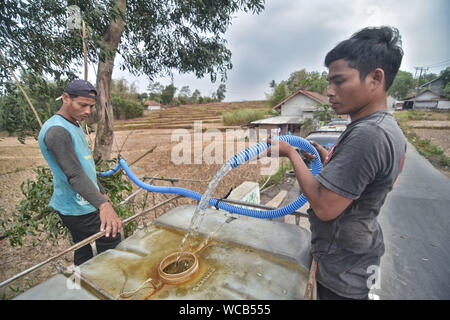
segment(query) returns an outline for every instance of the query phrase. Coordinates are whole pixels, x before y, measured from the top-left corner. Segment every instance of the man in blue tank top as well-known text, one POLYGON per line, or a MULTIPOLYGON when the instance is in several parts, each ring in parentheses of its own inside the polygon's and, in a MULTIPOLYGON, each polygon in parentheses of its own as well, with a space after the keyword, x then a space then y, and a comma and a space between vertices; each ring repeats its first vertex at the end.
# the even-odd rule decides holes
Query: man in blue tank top
MULTIPOLYGON (((53 174, 54 191, 49 206, 57 211, 64 225, 70 230, 74 242, 76 243, 100 231, 105 231, 105 236, 95 241, 98 253, 114 247, 120 242, 120 231, 122 223, 113 208, 111 202, 97 179, 95 164, 84 133, 78 121, 86 120, 95 104, 97 92, 92 84, 83 80, 74 80, 67 85, 62 96, 62 105, 59 111, 44 123, 39 134, 38 140, 41 151, 53 174)), ((74 256, 74 265, 79 265, 93 257, 91 246, 87 245, 75 251, 74 256)))

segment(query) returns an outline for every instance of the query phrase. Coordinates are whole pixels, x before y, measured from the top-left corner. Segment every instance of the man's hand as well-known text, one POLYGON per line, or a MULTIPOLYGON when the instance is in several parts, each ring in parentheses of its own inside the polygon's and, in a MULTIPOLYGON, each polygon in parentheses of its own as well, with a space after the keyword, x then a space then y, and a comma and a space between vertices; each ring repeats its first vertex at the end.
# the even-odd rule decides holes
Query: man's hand
MULTIPOLYGON (((308 141, 315 147, 319 154, 322 162, 322 164, 328 155, 328 151, 326 149, 316 142, 312 140, 308 141)), ((302 150, 301 152, 302 154, 308 161, 312 161, 316 159, 316 157, 314 154, 306 152, 302 150)))
POLYGON ((105 236, 108 238, 112 230, 112 237, 115 237, 117 233, 122 227, 122 222, 114 210, 110 201, 105 202, 99 207, 101 224, 100 231, 105 231, 105 236))
POLYGON ((291 152, 296 152, 294 147, 293 147, 288 143, 282 140, 273 140, 269 139, 268 138, 267 143, 271 145, 267 150, 266 155, 268 156, 289 157, 293 153, 291 152))

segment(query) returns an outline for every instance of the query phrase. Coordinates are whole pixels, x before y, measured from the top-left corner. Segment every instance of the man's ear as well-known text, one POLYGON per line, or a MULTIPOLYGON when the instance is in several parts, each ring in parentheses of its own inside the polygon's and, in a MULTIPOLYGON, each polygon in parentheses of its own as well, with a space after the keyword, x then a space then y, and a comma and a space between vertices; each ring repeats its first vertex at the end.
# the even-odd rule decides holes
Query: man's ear
POLYGON ((71 99, 68 93, 64 92, 66 93, 63 93, 62 98, 63 103, 69 103, 71 99))
POLYGON ((377 68, 374 70, 369 74, 370 78, 370 82, 374 89, 377 89, 378 87, 382 87, 384 91, 385 77, 385 75, 384 70, 380 68, 377 68))

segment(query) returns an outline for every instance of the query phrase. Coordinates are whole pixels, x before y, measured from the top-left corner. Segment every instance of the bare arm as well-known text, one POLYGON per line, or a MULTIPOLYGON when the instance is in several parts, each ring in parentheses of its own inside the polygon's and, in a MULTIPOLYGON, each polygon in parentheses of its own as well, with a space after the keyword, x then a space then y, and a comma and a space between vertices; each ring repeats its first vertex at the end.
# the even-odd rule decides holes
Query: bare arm
POLYGON ((299 184, 304 194, 318 218, 324 221, 329 221, 334 219, 340 215, 350 204, 352 200, 337 194, 324 187, 314 176, 305 164, 299 154, 295 150, 295 149, 286 142, 278 140, 269 140, 268 143, 272 144, 270 149, 278 148, 279 156, 284 157, 288 157, 291 161, 299 184))

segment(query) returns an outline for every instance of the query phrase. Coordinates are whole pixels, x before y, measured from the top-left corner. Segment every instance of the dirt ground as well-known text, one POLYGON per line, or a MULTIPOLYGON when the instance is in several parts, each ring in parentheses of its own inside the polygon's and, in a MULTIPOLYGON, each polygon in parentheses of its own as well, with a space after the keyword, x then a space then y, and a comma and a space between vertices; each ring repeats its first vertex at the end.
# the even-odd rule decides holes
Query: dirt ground
POLYGON ((450 157, 450 130, 437 129, 421 128, 414 128, 413 131, 418 135, 421 137, 425 137, 428 139, 430 139, 431 143, 439 146, 443 149, 446 156, 450 157))
MULTIPOLYGON (((155 146, 156 150, 132 166, 134 173, 140 177, 147 176, 154 176, 198 180, 203 182, 177 182, 176 186, 184 187, 202 193, 206 190, 209 181, 221 166, 221 164, 207 164, 203 161, 199 164, 176 164, 172 162, 172 152, 180 144, 179 140, 172 140, 173 129, 161 129, 124 130, 116 132, 116 141, 113 145, 113 155, 117 155, 117 149, 121 147, 121 155, 130 163, 155 146)), ((21 199, 20 184, 29 178, 33 178, 33 167, 46 164, 41 154, 37 142, 32 138, 28 138, 25 145, 20 144, 15 137, 2 137, 0 142, 0 219, 4 221, 21 199)), ((26 237, 23 247, 10 247, 8 239, 0 240, 0 282, 54 255, 71 245, 65 238, 56 242, 48 241, 41 241, 37 246, 33 247, 30 237, 26 237)), ((254 164, 247 163, 233 170, 223 179, 213 196, 224 197, 232 187, 236 187, 244 181, 259 181, 264 178, 261 174, 261 169, 268 166, 260 163, 254 164)), ((9 287, 0 291, 0 297, 9 298, 47 279, 56 272, 55 265, 51 263, 46 266, 15 282, 9 287)), ((449 137, 450 129, 431 129, 415 128, 416 133, 423 138, 427 138, 445 150, 446 154, 450 157, 450 141, 449 137)), ((223 160, 227 160, 227 154, 233 155, 247 146, 246 137, 241 137, 239 143, 225 140, 217 142, 222 145, 223 155, 223 160), (234 150, 229 150, 229 146, 233 146, 234 150)), ((73 253, 68 253, 57 261, 67 267, 73 263, 73 253)), ((150 221, 171 207, 167 206, 149 213, 145 221, 150 221)), ((151 195, 148 206, 158 203, 166 199, 165 195, 157 194, 151 195)), ((206 150, 210 142, 204 140, 197 151, 197 155, 206 150)), ((189 199, 181 199, 178 203, 195 203, 189 199)), ((157 185, 170 185, 170 182, 156 181, 157 185)), ((189 131, 194 146, 194 138, 193 131, 189 131)), ((275 188, 271 191, 275 195, 279 190, 275 188)), ((191 158, 194 163, 195 149, 191 158)), ((95 141, 92 134, 89 140, 95 141)), ((291 178, 290 183, 296 183, 291 178)), ((262 203, 268 201, 266 197, 262 203)), ((208 127, 214 126, 209 123, 208 127)))
MULTIPOLYGON (((417 135, 423 139, 429 139, 431 143, 440 147, 444 152, 447 157, 450 157, 450 120, 444 120, 441 119, 437 120, 429 120, 409 121, 408 124, 417 135)), ((450 168, 438 168, 439 171, 445 175, 450 178, 450 168)), ((450 113, 438 114, 436 115, 443 119, 450 117, 450 113)))

